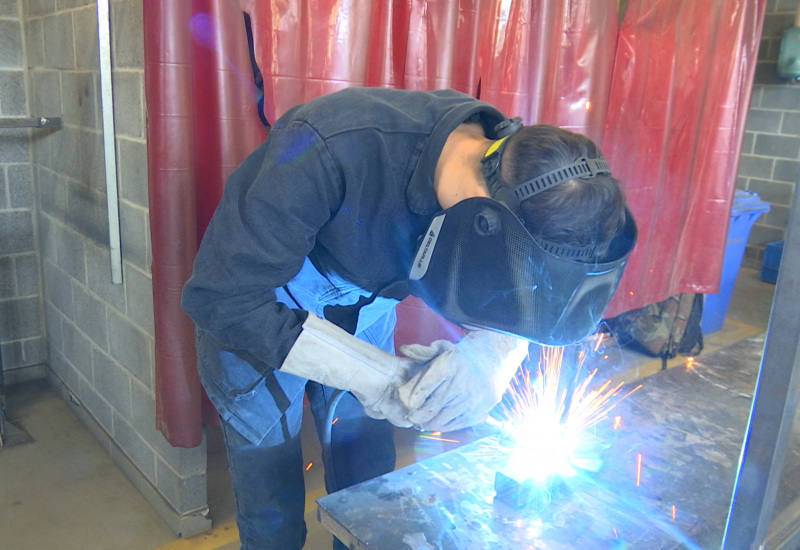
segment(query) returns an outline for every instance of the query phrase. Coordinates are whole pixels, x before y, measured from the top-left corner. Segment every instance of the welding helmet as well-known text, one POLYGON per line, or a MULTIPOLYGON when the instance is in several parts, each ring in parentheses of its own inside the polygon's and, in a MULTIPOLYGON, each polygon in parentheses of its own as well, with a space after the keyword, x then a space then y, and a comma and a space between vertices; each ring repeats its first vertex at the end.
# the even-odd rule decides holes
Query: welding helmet
POLYGON ((553 186, 573 178, 591 178, 600 173, 609 173, 605 160, 583 158, 568 166, 532 179, 514 188, 508 188, 496 179, 502 147, 502 142, 489 150, 482 168, 493 198, 476 197, 463 200, 435 216, 421 239, 409 276, 411 292, 444 318, 467 329, 487 329, 510 334, 544 345, 559 346, 575 343, 594 332, 615 291, 637 236, 637 229, 632 215, 626 208, 624 226, 606 246, 576 248, 545 241, 532 235, 518 216, 519 204, 525 199, 553 186))

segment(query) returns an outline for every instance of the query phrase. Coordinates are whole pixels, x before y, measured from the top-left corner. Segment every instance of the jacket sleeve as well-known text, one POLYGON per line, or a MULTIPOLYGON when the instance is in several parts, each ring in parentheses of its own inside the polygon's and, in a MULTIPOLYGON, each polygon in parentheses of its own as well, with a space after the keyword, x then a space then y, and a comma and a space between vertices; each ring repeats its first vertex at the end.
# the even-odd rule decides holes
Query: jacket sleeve
POLYGON ((274 290, 289 282, 299 271, 306 257, 314 246, 318 231, 335 213, 342 201, 343 187, 337 168, 323 141, 311 127, 301 122, 294 122, 284 127, 272 129, 266 141, 239 166, 227 181, 224 192, 206 231, 195 259, 192 276, 183 289, 182 307, 200 329, 205 330, 221 343, 247 356, 257 357, 270 368, 279 368, 299 334, 307 313, 278 303, 274 290))

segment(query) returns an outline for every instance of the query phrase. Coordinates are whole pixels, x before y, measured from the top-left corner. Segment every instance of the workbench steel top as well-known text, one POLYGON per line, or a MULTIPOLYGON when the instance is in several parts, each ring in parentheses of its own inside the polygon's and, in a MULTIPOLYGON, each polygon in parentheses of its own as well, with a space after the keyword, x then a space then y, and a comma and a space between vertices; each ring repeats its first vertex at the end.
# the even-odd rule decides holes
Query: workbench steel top
MULTIPOLYGON (((718 548, 721 544, 764 341, 761 334, 695 360, 692 368, 675 367, 641 380, 642 387, 619 403, 608 420, 598 425, 588 437, 596 439, 603 465, 600 470, 552 484, 549 491, 520 511, 495 498, 495 473, 504 467, 508 459, 495 437, 488 437, 317 500, 319 521, 351 548, 390 550, 495 550, 638 549, 718 548), (622 416, 622 425, 615 430, 610 419, 614 415, 622 416)), ((778 513, 798 496, 793 483, 785 483, 775 505, 778 513)), ((786 473, 800 469, 797 439, 794 435, 786 461, 786 473)))

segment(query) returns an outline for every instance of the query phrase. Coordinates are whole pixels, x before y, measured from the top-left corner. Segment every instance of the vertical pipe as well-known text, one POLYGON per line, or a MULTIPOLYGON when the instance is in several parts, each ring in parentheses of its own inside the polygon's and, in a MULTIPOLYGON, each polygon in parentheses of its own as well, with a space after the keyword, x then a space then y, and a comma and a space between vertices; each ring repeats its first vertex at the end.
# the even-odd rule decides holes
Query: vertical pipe
POLYGON ((800 310, 797 306, 797 289, 800 282, 800 193, 794 193, 783 253, 765 342, 765 346, 735 484, 722 549, 727 550, 764 548, 764 543, 772 517, 773 508, 781 478, 798 399, 798 385, 800 381, 800 310))
POLYGON ((98 45, 101 85, 101 106, 102 114, 104 158, 105 169, 111 267, 112 284, 122 284, 122 275, 120 233, 115 144, 115 134, 113 110, 114 106, 111 67, 110 23, 109 0, 97 0, 98 31, 98 45))

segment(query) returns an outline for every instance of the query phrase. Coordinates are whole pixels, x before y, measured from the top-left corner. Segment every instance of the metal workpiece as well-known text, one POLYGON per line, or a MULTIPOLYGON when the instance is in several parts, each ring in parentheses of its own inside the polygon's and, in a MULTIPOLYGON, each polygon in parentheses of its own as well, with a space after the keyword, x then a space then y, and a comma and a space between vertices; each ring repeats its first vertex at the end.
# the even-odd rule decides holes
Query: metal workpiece
POLYGON ((62 125, 61 117, 46 117, 38 116, 36 117, 14 117, 0 118, 0 128, 20 128, 43 129, 59 129, 62 125))
MULTIPOLYGON (((496 436, 489 436, 317 500, 319 521, 350 548, 380 548, 384 550, 457 550, 470 549, 503 550, 583 548, 690 549, 721 548, 741 449, 764 344, 763 333, 694 360, 688 367, 674 367, 641 380, 641 387, 619 402, 608 417, 586 433, 599 443, 596 450, 602 465, 598 470, 550 481, 541 492, 533 492, 527 481, 506 475, 509 457, 496 436)), ((788 484, 782 487, 778 502, 791 503, 799 493, 788 484)), ((787 467, 800 468, 800 453, 788 453, 787 467)))

